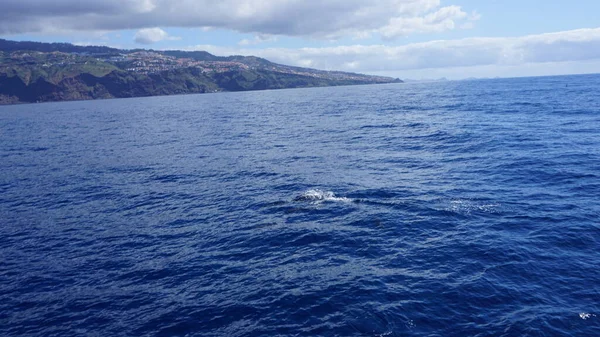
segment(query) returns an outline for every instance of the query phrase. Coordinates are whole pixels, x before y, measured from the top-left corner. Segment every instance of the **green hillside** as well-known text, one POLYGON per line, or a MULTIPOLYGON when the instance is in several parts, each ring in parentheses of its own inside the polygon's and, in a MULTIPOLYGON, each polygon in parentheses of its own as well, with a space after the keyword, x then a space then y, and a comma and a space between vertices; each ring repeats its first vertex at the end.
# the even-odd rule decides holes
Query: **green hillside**
POLYGON ((130 97, 198 93, 311 87, 402 82, 392 78, 340 72, 333 72, 280 65, 261 58, 241 56, 220 57, 204 52, 133 50, 121 50, 103 47, 83 47, 66 44, 50 44, 0 40, 0 104, 130 97))

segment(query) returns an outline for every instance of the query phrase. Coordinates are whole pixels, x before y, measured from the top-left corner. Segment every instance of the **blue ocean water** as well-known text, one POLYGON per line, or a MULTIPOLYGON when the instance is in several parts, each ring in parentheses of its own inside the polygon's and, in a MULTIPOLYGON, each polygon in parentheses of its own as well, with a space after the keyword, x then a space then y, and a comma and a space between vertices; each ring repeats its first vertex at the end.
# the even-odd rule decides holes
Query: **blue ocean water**
POLYGON ((324 88, 25 105, 0 107, 0 336, 600 336, 600 75, 324 88))

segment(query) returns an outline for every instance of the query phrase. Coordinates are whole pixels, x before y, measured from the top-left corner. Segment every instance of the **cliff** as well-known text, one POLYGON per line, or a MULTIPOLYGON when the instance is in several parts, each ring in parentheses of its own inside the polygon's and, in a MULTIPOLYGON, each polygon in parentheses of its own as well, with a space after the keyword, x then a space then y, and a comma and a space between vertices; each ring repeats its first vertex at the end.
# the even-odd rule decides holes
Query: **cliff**
POLYGON ((227 91, 238 91, 366 84, 402 82, 398 79, 386 77, 285 66, 261 58, 240 56, 220 57, 204 52, 136 50, 122 50, 104 47, 84 47, 67 44, 54 44, 0 40, 0 104, 134 97, 227 91))

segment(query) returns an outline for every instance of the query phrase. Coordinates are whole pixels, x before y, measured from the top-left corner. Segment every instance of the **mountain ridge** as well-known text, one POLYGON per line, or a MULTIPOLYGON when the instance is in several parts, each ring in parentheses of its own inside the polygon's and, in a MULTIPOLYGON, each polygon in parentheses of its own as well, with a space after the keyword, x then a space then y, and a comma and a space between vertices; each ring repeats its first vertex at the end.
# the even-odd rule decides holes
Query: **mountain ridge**
POLYGON ((27 103, 37 102, 135 97, 178 94, 294 88, 348 85, 391 83, 401 83, 401 79, 337 71, 329 71, 283 65, 255 56, 217 56, 204 51, 155 50, 135 49, 131 50, 100 46, 81 46, 65 43, 21 42, 0 39, 0 104, 27 103))

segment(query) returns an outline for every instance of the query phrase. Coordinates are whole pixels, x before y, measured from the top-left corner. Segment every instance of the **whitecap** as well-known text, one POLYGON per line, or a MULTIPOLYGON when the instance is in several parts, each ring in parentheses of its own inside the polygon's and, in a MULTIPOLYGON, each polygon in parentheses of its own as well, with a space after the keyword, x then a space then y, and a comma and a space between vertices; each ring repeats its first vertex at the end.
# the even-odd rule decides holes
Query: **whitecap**
POLYGON ((500 204, 494 203, 478 203, 470 200, 458 199, 450 201, 450 205, 444 210, 451 212, 460 214, 469 215, 473 212, 490 213, 498 213, 500 204))
POLYGON ((595 314, 587 313, 580 313, 579 315, 581 319, 586 320, 587 320, 593 317, 597 317, 596 316, 595 314))
POLYGON ((295 201, 305 201, 313 203, 332 202, 352 202, 352 199, 344 197, 340 197, 336 196, 334 192, 329 191, 325 191, 318 189, 311 189, 294 198, 295 201))

